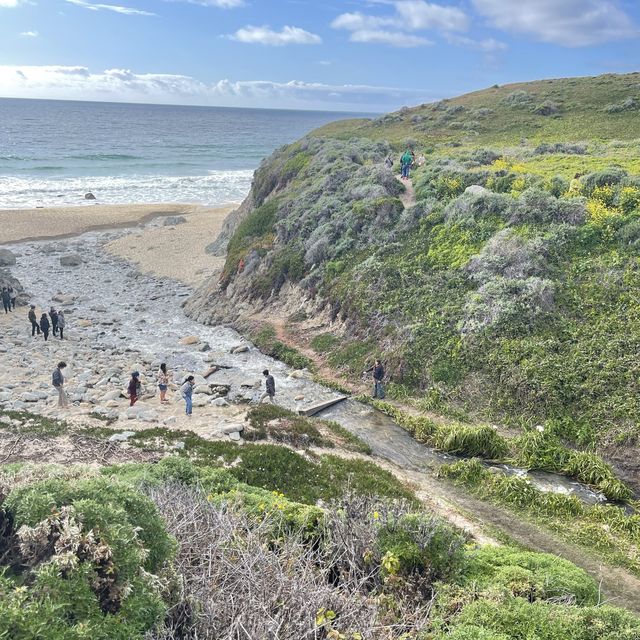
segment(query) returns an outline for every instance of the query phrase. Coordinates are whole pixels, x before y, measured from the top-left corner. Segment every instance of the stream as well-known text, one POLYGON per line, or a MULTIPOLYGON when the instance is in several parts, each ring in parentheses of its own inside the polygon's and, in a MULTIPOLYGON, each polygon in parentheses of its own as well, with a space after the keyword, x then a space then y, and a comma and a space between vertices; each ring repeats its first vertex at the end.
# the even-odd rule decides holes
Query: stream
MULTIPOLYGON (((200 325, 183 314, 181 304, 192 293, 189 287, 172 280, 140 273, 130 264, 106 252, 102 245, 123 235, 141 233, 138 229, 105 232, 94 232, 69 240, 28 242, 5 246, 17 255, 17 263, 11 270, 40 309, 48 309, 53 296, 60 292, 67 296, 74 296, 73 302, 61 305, 67 312, 66 336, 78 344, 77 358, 88 360, 75 368, 92 367, 91 353, 106 353, 164 361, 180 376, 206 369, 214 363, 225 367, 208 378, 206 382, 231 385, 230 399, 241 395, 255 397, 262 382, 261 370, 268 368, 277 380, 277 403, 294 411, 334 397, 335 392, 315 383, 306 376, 263 354, 235 331, 226 327, 200 325), (61 267, 60 256, 77 252, 84 262, 78 267, 61 267), (195 335, 210 346, 205 352, 180 343, 180 339, 195 335), (73 332, 78 318, 91 319, 94 325, 91 329, 73 332), (243 353, 230 353, 234 347, 247 344, 251 348, 243 353)), ((405 469, 433 473, 437 468, 458 458, 437 452, 419 443, 392 420, 371 407, 349 399, 323 411, 319 417, 334 420, 366 442, 375 455, 405 469)), ((588 504, 603 502, 605 497, 589 488, 563 476, 541 472, 531 472, 502 465, 502 472, 526 477, 541 490, 575 495, 588 504)), ((21 308, 18 313, 24 313, 26 326, 26 308, 21 308)), ((150 224, 159 226, 161 219, 150 224)))

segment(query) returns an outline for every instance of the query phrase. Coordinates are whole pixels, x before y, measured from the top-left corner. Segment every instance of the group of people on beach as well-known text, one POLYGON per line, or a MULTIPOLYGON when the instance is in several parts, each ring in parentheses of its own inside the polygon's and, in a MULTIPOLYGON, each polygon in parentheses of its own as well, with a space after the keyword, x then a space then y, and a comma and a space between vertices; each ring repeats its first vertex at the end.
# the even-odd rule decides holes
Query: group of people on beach
POLYGON ((32 333, 32 337, 42 334, 46 342, 49 336, 50 331, 61 339, 64 339, 64 331, 66 324, 66 319, 63 310, 58 311, 52 306, 48 314, 44 312, 41 315, 39 321, 36 311, 36 305, 31 305, 28 314, 28 318, 31 324, 32 333))
MULTIPOLYGON (((424 154, 421 154, 416 158, 414 151, 408 147, 400 157, 400 164, 401 172, 400 176, 402 180, 410 180, 410 171, 412 167, 420 167, 424 165, 426 161, 424 154)), ((385 165, 388 169, 392 169, 394 163, 392 157, 388 155, 385 161, 385 165)))
POLYGON ((17 297, 17 293, 11 285, 7 287, 3 287, 1 295, 2 299, 2 302, 5 314, 7 314, 15 310, 16 301, 17 297))

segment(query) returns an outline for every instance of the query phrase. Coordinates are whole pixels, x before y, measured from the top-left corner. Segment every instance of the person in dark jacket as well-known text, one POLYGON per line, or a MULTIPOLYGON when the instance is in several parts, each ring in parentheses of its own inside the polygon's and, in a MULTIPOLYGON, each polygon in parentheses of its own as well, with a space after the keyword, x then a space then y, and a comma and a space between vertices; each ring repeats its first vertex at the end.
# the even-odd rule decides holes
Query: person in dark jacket
POLYGON ((50 328, 50 323, 46 313, 43 313, 40 320, 40 328, 43 334, 45 342, 46 340, 47 342, 50 328))
POLYGON ((271 404, 275 404, 274 397, 276 392, 275 381, 273 376, 269 372, 266 368, 263 372, 263 376, 265 377, 265 390, 259 399, 259 403, 262 403, 267 397, 271 404))
POLYGON ((384 368, 380 360, 376 359, 373 369, 373 377, 374 383, 373 398, 384 399, 385 397, 385 391, 383 386, 383 382, 385 374, 384 368))
POLYGON ((65 391, 64 390, 64 376, 62 371, 67 366, 65 362, 60 362, 57 366, 52 375, 52 383, 54 387, 58 392, 59 397, 58 402, 58 407, 68 407, 68 399, 65 391))
POLYGON ((31 323, 32 329, 32 337, 36 335, 36 331, 39 336, 40 334, 40 327, 38 323, 36 314, 35 309, 36 309, 35 305, 31 305, 28 314, 28 318, 31 323))
POLYGON ((12 288, 14 287, 10 286, 9 285, 8 290, 10 297, 12 310, 15 310, 16 301, 17 297, 17 292, 12 288))
POLYGON ((64 314, 65 313, 61 310, 58 314, 58 324, 57 324, 59 332, 59 336, 61 340, 64 339, 64 331, 66 324, 66 320, 64 314))
POLYGON ((128 391, 130 399, 130 406, 134 405, 138 399, 141 387, 141 383, 139 379, 139 374, 138 370, 131 373, 131 378, 128 385, 128 391))
POLYGON ((55 337, 57 335, 58 327, 58 314, 54 307, 51 307, 50 312, 49 310, 49 315, 51 322, 52 332, 55 337))
POLYGON ((5 287, 3 287, 1 296, 2 298, 2 302, 4 309, 6 315, 11 311, 11 298, 8 289, 5 287))

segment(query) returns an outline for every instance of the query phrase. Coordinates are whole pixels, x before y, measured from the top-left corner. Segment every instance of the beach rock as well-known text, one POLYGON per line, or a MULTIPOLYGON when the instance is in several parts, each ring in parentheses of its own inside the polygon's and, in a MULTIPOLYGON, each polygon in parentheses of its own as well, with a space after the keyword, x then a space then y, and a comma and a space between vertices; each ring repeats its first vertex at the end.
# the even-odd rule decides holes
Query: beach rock
POLYGON ((225 407, 229 406, 229 403, 223 398, 217 398, 211 402, 212 405, 220 407, 225 407))
POLYGON ((135 435, 136 432, 132 431, 126 431, 114 434, 107 439, 111 442, 126 442, 130 438, 135 435))
POLYGON ((15 254, 11 251, 7 249, 0 249, 0 267, 12 266, 16 264, 16 258, 15 254))
POLYGON ((87 200, 96 200, 96 198, 94 194, 90 192, 89 192, 84 195, 84 199, 87 200))
POLYGON ((244 353, 249 351, 249 347, 246 345, 242 345, 231 349, 231 353, 233 354, 237 354, 244 353))
POLYGON ((180 339, 179 343, 186 346, 196 344, 201 341, 200 340, 197 336, 187 336, 181 339, 180 339))
POLYGON ((60 264, 63 266, 78 266, 82 263, 82 259, 80 255, 76 253, 71 253, 73 254, 68 254, 60 257, 60 264))
POLYGON ((174 226, 188 222, 187 221, 187 219, 183 216, 170 216, 166 218, 165 219, 163 225, 166 226, 174 226))

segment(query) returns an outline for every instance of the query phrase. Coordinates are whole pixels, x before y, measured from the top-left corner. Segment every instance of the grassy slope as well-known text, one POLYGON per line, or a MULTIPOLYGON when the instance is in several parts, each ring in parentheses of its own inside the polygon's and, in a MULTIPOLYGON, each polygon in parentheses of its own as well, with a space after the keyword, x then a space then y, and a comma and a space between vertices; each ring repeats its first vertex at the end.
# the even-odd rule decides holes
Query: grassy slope
POLYGON ((351 376, 358 375, 376 353, 385 355, 395 396, 419 395, 420 407, 478 419, 490 419, 527 428, 542 422, 574 447, 606 446, 611 457, 637 483, 637 463, 632 459, 639 437, 640 408, 637 391, 640 320, 637 303, 640 200, 640 74, 534 82, 489 89, 439 103, 408 109, 372 121, 350 120, 327 125, 304 140, 276 153, 258 172, 253 191, 259 206, 273 192, 279 196, 254 211, 231 243, 226 284, 233 282, 236 297, 274 303, 285 282, 299 283, 309 294, 327 302, 332 314, 345 321, 348 330, 316 343, 329 362, 351 376), (398 192, 378 168, 389 150, 396 151, 409 139, 428 156, 426 166, 413 173, 418 206, 410 212, 398 211, 398 192), (470 207, 461 195, 468 184, 483 184, 496 195, 470 207), (569 191, 573 174, 601 172, 612 166, 621 167, 625 175, 597 174, 582 179, 576 194, 569 191), (478 254, 483 254, 484 276, 473 276, 478 254), (240 257, 253 266, 237 276, 240 257), (489 326, 486 319, 498 309, 500 322, 489 326))

